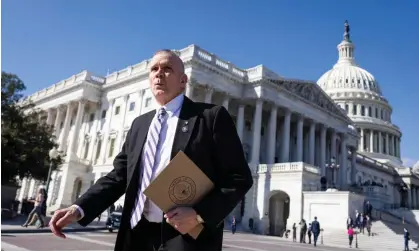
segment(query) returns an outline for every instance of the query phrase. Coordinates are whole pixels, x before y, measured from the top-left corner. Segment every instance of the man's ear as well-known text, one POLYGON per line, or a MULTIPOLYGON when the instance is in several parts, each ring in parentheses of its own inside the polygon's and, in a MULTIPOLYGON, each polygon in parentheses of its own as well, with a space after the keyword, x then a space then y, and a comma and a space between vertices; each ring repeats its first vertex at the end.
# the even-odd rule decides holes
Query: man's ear
POLYGON ((181 83, 182 83, 185 88, 188 80, 188 76, 186 74, 183 74, 182 78, 181 76, 181 83))

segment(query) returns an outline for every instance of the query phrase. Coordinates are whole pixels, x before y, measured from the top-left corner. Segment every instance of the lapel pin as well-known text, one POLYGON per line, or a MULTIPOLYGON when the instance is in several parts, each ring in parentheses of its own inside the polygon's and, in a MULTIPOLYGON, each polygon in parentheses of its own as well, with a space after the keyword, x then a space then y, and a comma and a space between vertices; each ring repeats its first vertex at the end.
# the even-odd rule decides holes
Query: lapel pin
POLYGON ((188 131, 188 130, 187 126, 183 126, 182 128, 182 132, 184 132, 184 133, 188 131))
POLYGON ((187 125, 188 125, 188 121, 185 121, 184 124, 187 125))

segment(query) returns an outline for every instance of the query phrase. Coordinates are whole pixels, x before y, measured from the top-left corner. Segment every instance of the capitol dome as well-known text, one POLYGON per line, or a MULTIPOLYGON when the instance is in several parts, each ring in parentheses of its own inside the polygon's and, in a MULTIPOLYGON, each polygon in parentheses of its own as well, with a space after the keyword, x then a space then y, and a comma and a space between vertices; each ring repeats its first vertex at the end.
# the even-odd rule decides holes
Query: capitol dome
POLYGON ((383 95, 378 82, 371 73, 359 66, 355 60, 355 46, 350 37, 350 30, 348 22, 345 22, 343 40, 337 45, 338 55, 338 59, 333 68, 324 73, 319 79, 317 83, 341 108, 345 110, 356 126, 359 136, 359 142, 358 151, 366 155, 379 161, 392 164, 399 167, 402 163, 400 156, 400 145, 401 133, 398 127, 391 122, 392 107, 383 95))

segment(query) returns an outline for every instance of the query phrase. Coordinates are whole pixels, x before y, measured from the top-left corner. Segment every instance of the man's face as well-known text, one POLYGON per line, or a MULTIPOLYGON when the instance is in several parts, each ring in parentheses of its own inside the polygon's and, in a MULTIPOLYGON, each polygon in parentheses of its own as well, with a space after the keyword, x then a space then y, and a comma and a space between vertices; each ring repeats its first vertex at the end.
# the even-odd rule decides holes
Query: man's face
POLYGON ((150 87, 157 101, 160 105, 164 105, 180 94, 185 88, 187 80, 187 77, 184 73, 183 64, 180 58, 170 53, 166 52, 160 52, 154 56, 151 62, 150 71, 149 75, 150 87))

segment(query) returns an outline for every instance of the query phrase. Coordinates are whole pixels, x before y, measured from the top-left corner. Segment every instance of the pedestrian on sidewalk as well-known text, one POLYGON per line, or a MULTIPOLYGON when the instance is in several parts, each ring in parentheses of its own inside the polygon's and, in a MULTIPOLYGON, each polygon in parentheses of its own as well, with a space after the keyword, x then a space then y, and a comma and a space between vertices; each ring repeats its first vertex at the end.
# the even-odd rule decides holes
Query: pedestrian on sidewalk
POLYGON ((234 215, 232 219, 231 228, 232 234, 235 234, 236 230, 236 219, 234 215))
POLYGON ((313 234, 313 238, 314 246, 318 245, 317 244, 317 240, 320 233, 321 227, 320 229, 320 224, 317 220, 317 217, 314 217, 314 221, 311 224, 311 230, 313 234))
POLYGON ((300 226, 300 243, 306 243, 305 238, 305 237, 307 233, 307 224, 305 220, 303 219, 302 219, 299 224, 300 226))
POLYGON ((409 244, 410 238, 410 234, 406 228, 404 228, 404 251, 409 251, 409 244))
POLYGON ((308 231, 307 232, 309 243, 307 244, 311 244, 311 238, 312 234, 311 227, 311 223, 309 223, 308 231))
POLYGON ((292 228, 293 242, 297 242, 296 241, 297 230, 295 229, 297 229, 296 224, 297 223, 294 223, 292 228))
POLYGON ((354 231, 352 226, 349 226, 349 228, 347 232, 348 234, 349 242, 349 246, 351 249, 353 240, 354 235, 354 231))
POLYGON ((33 217, 35 213, 36 214, 41 225, 40 226, 40 227, 44 227, 44 221, 41 214, 42 214, 42 205, 45 199, 44 193, 45 195, 46 193, 44 188, 39 188, 35 200, 29 200, 34 203, 34 207, 32 210, 29 214, 26 221, 25 222, 22 226, 23 227, 28 227, 29 224, 33 217))

